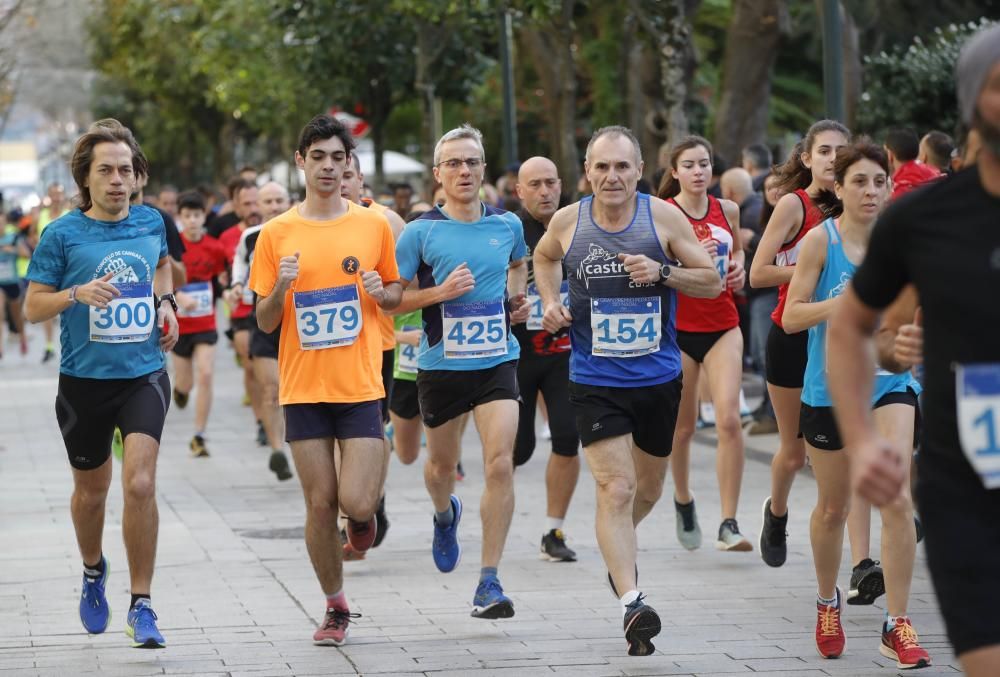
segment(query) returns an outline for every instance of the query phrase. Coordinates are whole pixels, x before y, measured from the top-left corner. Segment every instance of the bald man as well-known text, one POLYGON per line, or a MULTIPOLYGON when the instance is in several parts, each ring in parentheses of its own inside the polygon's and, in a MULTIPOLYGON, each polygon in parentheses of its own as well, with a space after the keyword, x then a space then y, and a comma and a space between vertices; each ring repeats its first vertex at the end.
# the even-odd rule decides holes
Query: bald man
MULTIPOLYGON (((580 470, 578 451, 579 441, 568 397, 570 343, 567 328, 553 335, 542 328, 542 304, 535 287, 533 269, 529 257, 528 270, 528 300, 532 307, 528 322, 513 326, 512 330, 522 348, 518 367, 518 380, 521 390, 520 416, 514 452, 515 467, 522 465, 530 459, 536 445, 535 424, 536 405, 539 393, 543 396, 549 419, 552 449, 546 471, 547 522, 541 541, 541 558, 553 562, 576 561, 575 552, 567 547, 562 527, 576 486, 580 470)), ((524 226, 525 238, 530 253, 544 233, 552 216, 558 210, 561 194, 561 184, 555 164, 545 157, 533 157, 521 164, 515 188, 522 205, 519 216, 524 226)), ((566 298, 567 290, 564 270, 562 298, 566 298)))
MULTIPOLYGON (((268 468, 282 481, 289 479, 293 476, 286 456, 283 449, 284 421, 278 402, 278 354, 280 326, 270 333, 264 332, 258 327, 254 313, 249 340, 249 355, 251 359, 254 379, 258 389, 261 421, 271 452, 268 468)), ((240 237, 233 263, 233 283, 228 293, 230 305, 234 308, 240 301, 255 308, 256 298, 247 284, 255 246, 260 233, 268 221, 288 210, 290 206, 289 194, 282 185, 272 181, 260 187, 257 192, 257 210, 261 216, 263 223, 245 229, 240 237)))

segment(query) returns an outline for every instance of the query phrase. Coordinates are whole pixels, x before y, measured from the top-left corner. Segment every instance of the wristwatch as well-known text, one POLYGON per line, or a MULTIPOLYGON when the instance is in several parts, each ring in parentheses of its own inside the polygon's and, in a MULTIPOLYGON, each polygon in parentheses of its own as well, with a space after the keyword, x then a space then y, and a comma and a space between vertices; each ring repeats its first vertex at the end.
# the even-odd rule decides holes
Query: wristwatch
POLYGON ((162 302, 167 301, 169 302, 175 314, 178 310, 178 306, 175 297, 173 293, 167 293, 160 296, 156 298, 156 308, 158 309, 162 303, 162 302))
POLYGON ((79 285, 72 285, 69 289, 69 301, 74 304, 77 303, 76 295, 79 285))
POLYGON ((669 264, 664 264, 660 267, 659 271, 661 278, 660 283, 665 282, 670 277, 671 273, 672 266, 669 264))

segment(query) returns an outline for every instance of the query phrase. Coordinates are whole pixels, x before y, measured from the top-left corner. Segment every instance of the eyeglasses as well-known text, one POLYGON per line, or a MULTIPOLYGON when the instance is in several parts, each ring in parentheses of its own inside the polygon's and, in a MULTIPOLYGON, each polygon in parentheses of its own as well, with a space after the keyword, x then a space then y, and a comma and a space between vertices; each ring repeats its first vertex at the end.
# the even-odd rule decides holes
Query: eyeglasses
POLYGON ((481 158, 468 158, 466 159, 454 158, 452 159, 444 160, 438 164, 438 168, 442 166, 450 170, 457 170, 464 164, 468 167, 470 171, 475 171, 485 164, 481 158))

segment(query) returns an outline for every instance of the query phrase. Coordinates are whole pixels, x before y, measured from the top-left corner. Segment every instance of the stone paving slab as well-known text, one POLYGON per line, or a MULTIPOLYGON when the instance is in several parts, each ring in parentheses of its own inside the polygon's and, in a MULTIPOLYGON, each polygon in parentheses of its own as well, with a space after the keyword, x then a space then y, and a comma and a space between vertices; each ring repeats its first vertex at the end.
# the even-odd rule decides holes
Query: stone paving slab
MULTIPOLYGON (((639 529, 640 587, 661 614, 664 628, 653 656, 638 659, 625 655, 619 604, 609 592, 593 528, 594 485, 585 467, 564 529, 580 559, 575 563, 542 563, 536 550, 544 525, 544 472, 548 444, 541 440, 533 461, 517 471, 515 516, 500 573, 518 613, 511 621, 485 621, 469 618, 481 538, 478 508, 482 474, 481 447, 472 429, 463 442, 467 479, 458 485, 467 512, 461 534, 466 560, 451 575, 438 574, 430 558, 431 512, 419 462, 408 468, 393 460, 386 486, 391 529, 383 546, 347 568, 346 591, 353 610, 361 613, 344 648, 314 647, 310 640, 324 605, 302 539, 304 506, 298 481, 278 483, 266 467, 268 452, 255 445, 252 414, 239 403, 243 387, 229 347, 220 344, 217 360, 216 398, 208 433, 212 457, 193 461, 187 454, 193 411, 170 410, 158 467, 160 535, 153 599, 169 647, 161 651, 131 650, 122 629, 128 601, 128 581, 121 535, 121 493, 117 463, 106 519, 105 551, 112 565, 108 593, 113 612, 110 631, 97 637, 83 633, 77 614, 81 567, 69 514, 71 476, 52 410, 59 368, 54 364, 40 365, 41 332, 32 327, 32 351, 25 359, 7 350, 0 363, 0 567, 0 676, 132 675, 330 675, 524 677, 547 675, 594 677, 633 675, 891 675, 899 672, 877 652, 883 606, 844 608, 849 652, 834 662, 817 656, 813 639, 815 590, 807 523, 816 487, 808 472, 801 473, 792 492, 788 563, 778 570, 765 567, 757 554, 718 553, 712 540, 719 515, 711 431, 700 432, 692 454, 692 481, 706 538, 703 549, 689 553, 676 544, 668 481, 663 500, 639 529)), ((955 675, 959 665, 949 649, 922 552, 918 554, 910 611, 935 664, 917 675, 955 675)), ((754 542, 760 526, 760 506, 770 486, 767 460, 778 445, 774 436, 749 438, 739 521, 754 542)), ((841 585, 847 585, 850 565, 844 561, 841 585)), ((872 547, 879 542, 876 516, 872 547)))

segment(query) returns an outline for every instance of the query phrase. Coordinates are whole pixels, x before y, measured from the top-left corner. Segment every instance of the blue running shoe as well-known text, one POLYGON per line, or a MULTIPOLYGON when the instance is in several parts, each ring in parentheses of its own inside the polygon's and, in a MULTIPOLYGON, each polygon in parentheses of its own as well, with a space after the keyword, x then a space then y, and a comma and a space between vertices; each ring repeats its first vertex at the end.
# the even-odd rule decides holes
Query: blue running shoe
POLYGON ((475 618, 490 619, 509 618, 514 616, 513 602, 503 594, 503 589, 498 579, 492 575, 481 580, 477 588, 473 603, 474 607, 471 616, 475 618))
POLYGON ((131 645, 135 648, 165 648, 165 642, 156 625, 157 616, 151 607, 148 599, 139 599, 133 608, 129 611, 127 619, 126 634, 133 640, 131 645))
POLYGON ((434 517, 434 535, 432 549, 433 559, 440 572, 447 573, 453 571, 457 566, 461 558, 461 546, 457 538, 458 528, 462 513, 462 501, 456 496, 451 494, 450 501, 454 516, 452 524, 445 527, 439 526, 434 517))
POLYGON ((107 603, 105 591, 110 569, 107 559, 102 555, 104 574, 99 578, 93 578, 84 573, 79 609, 82 625, 88 633, 95 634, 103 633, 108 627, 110 620, 110 608, 107 603))

